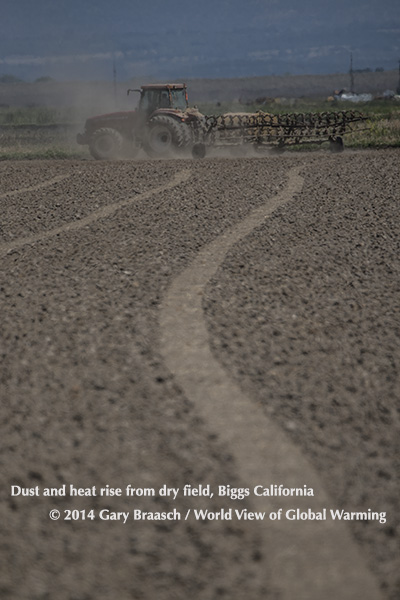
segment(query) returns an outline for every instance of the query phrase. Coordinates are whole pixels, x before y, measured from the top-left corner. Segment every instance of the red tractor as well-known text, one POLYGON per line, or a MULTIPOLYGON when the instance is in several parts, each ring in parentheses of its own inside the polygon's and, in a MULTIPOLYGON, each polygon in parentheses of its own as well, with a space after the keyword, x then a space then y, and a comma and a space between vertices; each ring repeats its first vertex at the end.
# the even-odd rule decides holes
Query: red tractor
POLYGON ((150 157, 165 157, 169 155, 192 150, 196 143, 196 132, 201 130, 201 124, 204 117, 197 110, 188 108, 187 88, 185 84, 154 84, 142 86, 140 90, 128 90, 128 94, 133 91, 140 92, 139 106, 137 110, 105 114, 87 119, 84 133, 77 136, 77 144, 88 145, 90 152, 95 159, 113 159, 121 157, 133 157, 142 147, 150 157))
POLYGON ((164 157, 189 153, 195 158, 203 158, 210 149, 229 149, 235 153, 242 152, 251 147, 258 152, 271 148, 282 152, 286 147, 329 142, 332 151, 338 152, 343 150, 342 136, 366 120, 365 116, 356 111, 336 111, 317 113, 272 114, 261 111, 254 113, 229 113, 207 116, 203 115, 195 108, 189 109, 186 84, 155 84, 142 86, 140 90, 127 90, 141 92, 138 110, 101 115, 87 119, 84 133, 77 136, 77 143, 87 144, 93 157, 97 159, 115 159, 121 157, 133 157, 142 147, 150 157, 164 157))

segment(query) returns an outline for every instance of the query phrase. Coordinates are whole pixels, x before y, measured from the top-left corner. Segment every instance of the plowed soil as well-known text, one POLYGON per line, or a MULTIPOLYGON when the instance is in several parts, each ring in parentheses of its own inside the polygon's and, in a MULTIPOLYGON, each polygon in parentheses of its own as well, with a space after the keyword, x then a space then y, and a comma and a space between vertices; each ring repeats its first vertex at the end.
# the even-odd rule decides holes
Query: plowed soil
MULTIPOLYGON (((399 598, 399 527, 400 197, 399 150, 354 152, 332 155, 324 152, 293 154, 265 158, 103 162, 39 161, 0 163, 1 243, 1 442, 1 597, 8 600, 173 600, 230 598, 258 600, 287 598, 267 565, 275 549, 268 547, 256 523, 249 521, 150 521, 106 522, 84 520, 50 521, 51 509, 146 511, 187 510, 195 505, 193 498, 128 497, 11 497, 11 487, 122 487, 180 487, 188 483, 247 487, 230 448, 198 413, 194 400, 187 396, 166 366, 160 352, 160 307, 172 282, 204 248, 284 189, 290 170, 296 166, 304 180, 303 188, 234 246, 208 284, 202 300, 214 358, 250 399, 283 431, 318 474, 336 509, 387 512, 387 521, 350 521, 345 526, 386 599, 399 598)), ((233 507, 230 499, 215 497, 198 505, 216 511, 233 507)))

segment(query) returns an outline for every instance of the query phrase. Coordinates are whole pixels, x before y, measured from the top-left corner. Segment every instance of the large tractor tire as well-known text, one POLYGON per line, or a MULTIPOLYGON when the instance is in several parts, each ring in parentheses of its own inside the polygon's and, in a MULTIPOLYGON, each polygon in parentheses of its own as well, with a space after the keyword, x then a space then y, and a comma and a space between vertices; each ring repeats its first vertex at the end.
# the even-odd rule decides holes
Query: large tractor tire
POLYGON ((124 141, 122 135, 117 130, 110 128, 100 128, 93 134, 89 143, 89 149, 91 154, 95 159, 104 160, 112 160, 121 157, 123 151, 124 141))
POLYGON ((166 157, 183 151, 189 147, 191 142, 190 129, 186 124, 179 122, 172 117, 161 115, 157 115, 150 120, 143 145, 145 150, 150 157, 166 157))

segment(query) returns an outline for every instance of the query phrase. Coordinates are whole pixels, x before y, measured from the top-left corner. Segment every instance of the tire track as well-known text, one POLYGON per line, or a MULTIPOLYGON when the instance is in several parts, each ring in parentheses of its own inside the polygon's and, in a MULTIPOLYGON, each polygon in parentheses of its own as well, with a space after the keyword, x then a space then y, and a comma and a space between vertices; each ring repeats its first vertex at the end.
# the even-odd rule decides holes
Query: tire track
POLYGON ((71 174, 64 175, 60 175, 39 184, 23 188, 21 188, 7 192, 0 193, 0 199, 5 198, 13 197, 26 192, 35 191, 52 185, 70 177, 71 177, 71 174))
MULTIPOLYGON (((161 352, 167 366, 184 392, 194 403, 198 412, 234 456, 237 472, 244 486, 252 488, 257 485, 282 484, 287 487, 310 487, 314 489, 314 497, 274 498, 250 497, 254 510, 271 512, 283 507, 283 513, 290 508, 319 511, 323 508, 337 508, 333 500, 329 498, 317 473, 279 427, 268 418, 260 406, 251 401, 226 374, 216 361, 209 348, 207 327, 202 312, 202 296, 206 285, 222 263, 230 247, 248 234, 281 205, 292 199, 302 188, 303 180, 299 175, 299 168, 290 170, 287 187, 263 206, 254 210, 246 219, 200 251, 196 259, 173 282, 161 306, 160 319, 161 352)), ((258 523, 263 537, 268 563, 266 571, 274 576, 272 584, 280 591, 281 600, 379 600, 381 596, 376 582, 364 563, 356 545, 343 523, 331 520, 306 522, 281 520, 271 521, 267 519, 258 523)))
MULTIPOLYGON (((0 244, 0 255, 3 255, 22 246, 32 244, 55 236, 60 234, 78 230, 97 221, 99 219, 108 217, 119 209, 129 205, 134 202, 145 200, 155 194, 160 193, 173 188, 188 180, 191 174, 190 170, 185 169, 175 174, 172 180, 166 184, 157 187, 124 200, 107 205, 83 218, 76 221, 69 222, 63 225, 42 233, 17 239, 6 243, 0 244)), ((32 190, 32 188, 26 188, 25 191, 32 190)))

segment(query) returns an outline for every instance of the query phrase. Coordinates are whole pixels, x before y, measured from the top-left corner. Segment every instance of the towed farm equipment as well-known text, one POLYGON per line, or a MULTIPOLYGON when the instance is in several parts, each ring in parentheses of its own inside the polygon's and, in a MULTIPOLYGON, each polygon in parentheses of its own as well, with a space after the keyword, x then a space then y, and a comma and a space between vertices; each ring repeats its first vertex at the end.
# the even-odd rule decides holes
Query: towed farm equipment
POLYGON ((141 148, 151 157, 165 157, 176 154, 181 155, 191 153, 193 157, 203 158, 210 149, 219 149, 228 148, 235 154, 243 152, 250 148, 260 152, 268 147, 282 152, 286 147, 329 142, 332 152, 343 151, 343 135, 352 131, 355 125, 367 119, 359 111, 334 111, 318 113, 296 113, 275 115, 261 111, 254 113, 229 113, 209 116, 201 114, 196 108, 189 108, 188 103, 187 89, 185 84, 155 84, 142 86, 140 90, 128 90, 128 94, 132 91, 140 92, 139 108, 135 110, 101 115, 87 119, 84 133, 77 136, 77 143, 88 146, 93 157, 97 159, 112 159, 135 156, 141 148))
POLYGON ((313 113, 296 113, 275 115, 261 111, 254 113, 229 113, 218 116, 205 117, 204 143, 208 146, 229 146, 252 145, 256 150, 265 147, 272 147, 277 150, 283 150, 289 146, 329 142, 331 150, 338 152, 343 150, 343 135, 352 131, 352 125, 366 119, 359 111, 349 111, 313 113))

